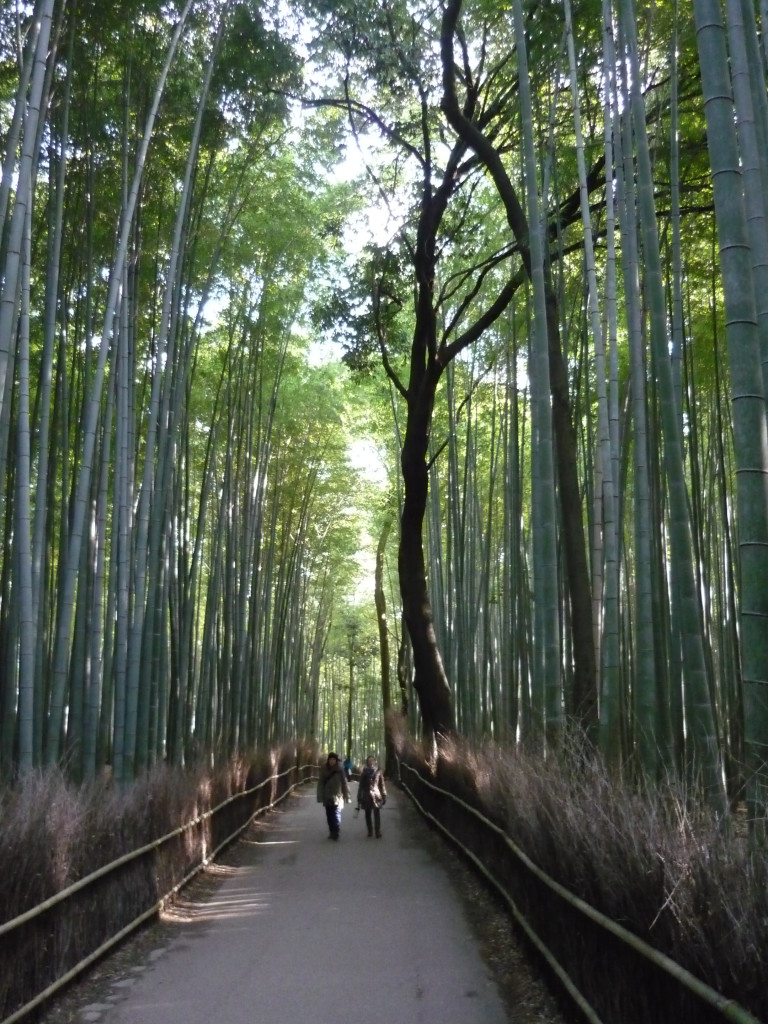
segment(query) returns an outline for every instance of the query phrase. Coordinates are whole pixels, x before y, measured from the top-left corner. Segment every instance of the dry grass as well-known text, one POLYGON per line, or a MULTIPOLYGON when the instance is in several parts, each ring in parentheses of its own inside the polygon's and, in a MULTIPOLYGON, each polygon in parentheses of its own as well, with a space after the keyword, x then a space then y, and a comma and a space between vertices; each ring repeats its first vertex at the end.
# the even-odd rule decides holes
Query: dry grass
MULTIPOLYGON (((182 770, 159 766, 128 787, 112 787, 107 780, 81 787, 72 786, 60 772, 28 775, 14 788, 0 793, 0 904, 5 922, 35 907, 84 876, 130 852, 151 843, 211 810, 236 793, 241 793, 301 759, 303 764, 314 760, 314 749, 293 743, 269 753, 236 759, 212 773, 201 766, 182 770)), ((294 781, 289 777, 266 785, 249 797, 231 803, 142 858, 136 859, 4 936, 0 936, 0 1020, 28 1001, 104 942, 150 908, 261 807, 270 803, 294 781)))
MULTIPOLYGON (((706 808, 671 786, 642 791, 611 779, 599 760, 576 748, 548 760, 487 745, 478 748, 461 742, 447 742, 435 764, 416 744, 401 735, 399 742, 401 759, 432 774, 434 781, 479 810, 496 823, 541 870, 598 910, 619 923, 761 1019, 768 1019, 768 997, 763 970, 768 957, 768 858, 765 851, 751 850, 739 830, 724 828, 706 808)), ((625 962, 615 940, 605 943, 577 918, 552 903, 546 890, 521 881, 512 856, 494 839, 477 836, 481 831, 444 798, 434 800, 430 811, 452 828, 508 885, 554 944, 563 943, 563 957, 601 957, 595 983, 604 985, 607 968, 629 974, 640 969, 625 962)), ((582 981, 589 986, 592 967, 581 965, 582 981)), ((647 985, 639 976, 627 979, 628 986, 647 985)))

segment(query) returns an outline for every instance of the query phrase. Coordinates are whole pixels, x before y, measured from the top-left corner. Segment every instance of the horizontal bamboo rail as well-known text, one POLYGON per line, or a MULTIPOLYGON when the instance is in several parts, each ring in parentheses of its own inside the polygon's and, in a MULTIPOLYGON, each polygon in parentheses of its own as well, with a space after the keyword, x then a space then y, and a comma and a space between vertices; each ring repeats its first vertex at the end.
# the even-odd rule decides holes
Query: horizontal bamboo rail
MULTIPOLYGON (((182 880, 177 883, 148 909, 83 959, 36 996, 3 1020, 0 1024, 15 1024, 76 977, 145 922, 157 914, 169 898, 183 888, 201 870, 211 863, 220 852, 243 832, 257 817, 276 806, 299 786, 311 780, 311 775, 292 784, 278 798, 259 808, 241 825, 200 861, 182 880)), ((144 856, 192 828, 213 817, 231 803, 253 795, 265 786, 297 770, 316 769, 316 765, 294 765, 282 772, 273 774, 255 786, 232 795, 218 805, 152 842, 126 854, 73 883, 38 905, 0 925, 0 937, 29 922, 88 886, 133 860, 144 856)))
POLYGON ((472 863, 499 893, 510 910, 515 920, 555 974, 570 997, 590 1024, 603 1024, 602 1020, 571 980, 554 955, 541 940, 502 885, 487 869, 478 858, 433 815, 425 808, 402 777, 402 768, 415 775, 420 784, 451 800, 484 827, 496 834, 503 841, 514 858, 561 899, 584 916, 674 979, 678 983, 721 1015, 723 1020, 737 1024, 761 1024, 761 1022, 736 1002, 725 997, 670 958, 582 900, 541 870, 515 843, 505 832, 476 809, 452 793, 427 780, 414 768, 398 759, 398 766, 401 784, 422 815, 430 820, 472 863))

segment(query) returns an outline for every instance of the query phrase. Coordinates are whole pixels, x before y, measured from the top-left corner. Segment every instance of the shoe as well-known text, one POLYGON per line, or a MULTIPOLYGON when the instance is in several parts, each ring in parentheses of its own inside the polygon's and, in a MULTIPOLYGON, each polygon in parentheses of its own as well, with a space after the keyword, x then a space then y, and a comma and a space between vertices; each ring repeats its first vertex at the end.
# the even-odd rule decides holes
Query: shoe
POLYGON ((373 837, 373 833, 372 831, 368 831, 367 834, 368 838, 373 837))
POLYGON ((340 837, 339 833, 335 833, 337 834, 333 834, 331 837, 334 841, 338 841, 340 837))
POLYGON ((382 837, 382 833, 380 831, 376 833, 376 838, 380 838, 382 837))

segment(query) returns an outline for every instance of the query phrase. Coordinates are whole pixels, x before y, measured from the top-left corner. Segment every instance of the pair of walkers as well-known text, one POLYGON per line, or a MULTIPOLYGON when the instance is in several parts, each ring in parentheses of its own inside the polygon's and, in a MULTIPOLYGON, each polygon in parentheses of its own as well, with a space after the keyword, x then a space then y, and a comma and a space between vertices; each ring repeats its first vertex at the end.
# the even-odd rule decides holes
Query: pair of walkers
MULTIPOLYGON (((346 775, 336 753, 330 752, 320 771, 317 790, 317 800, 324 805, 330 838, 337 841, 340 835, 342 809, 345 804, 351 802, 351 798, 346 775)), ((369 836, 381 837, 380 809, 386 801, 386 790, 383 775, 372 755, 366 759, 366 764, 361 773, 357 794, 357 808, 364 810, 366 825, 369 836)))

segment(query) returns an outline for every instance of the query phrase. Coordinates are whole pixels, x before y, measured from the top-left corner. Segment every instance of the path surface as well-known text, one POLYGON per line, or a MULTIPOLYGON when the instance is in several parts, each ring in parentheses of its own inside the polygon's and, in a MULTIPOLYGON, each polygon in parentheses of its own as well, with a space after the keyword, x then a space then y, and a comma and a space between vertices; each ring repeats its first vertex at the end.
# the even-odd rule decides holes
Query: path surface
POLYGON ((287 808, 255 824, 222 861, 223 882, 205 903, 178 908, 169 937, 125 978, 113 981, 109 1002, 88 1006, 79 1019, 112 1024, 336 1024, 356 1020, 371 1024, 508 1024, 509 1018, 488 969, 482 960, 455 891, 443 867, 420 845, 404 795, 392 791, 382 814, 382 839, 367 838, 363 817, 354 820, 351 806, 345 809, 340 842, 329 841, 323 812, 309 784, 287 808))

